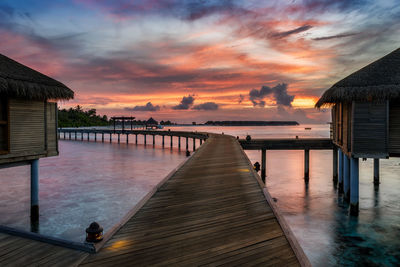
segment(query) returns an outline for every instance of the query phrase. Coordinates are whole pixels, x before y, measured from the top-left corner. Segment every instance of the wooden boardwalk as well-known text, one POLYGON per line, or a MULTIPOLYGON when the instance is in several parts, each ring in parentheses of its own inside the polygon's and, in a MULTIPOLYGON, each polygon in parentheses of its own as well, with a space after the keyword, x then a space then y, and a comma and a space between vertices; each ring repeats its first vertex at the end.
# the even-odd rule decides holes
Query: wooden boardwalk
MULTIPOLYGON (((261 186, 237 140, 231 137, 220 135, 212 135, 207 141, 153 196, 104 246, 97 254, 89 254, 34 241, 26 240, 25 251, 35 251, 43 260, 43 265, 52 265, 55 258, 60 257, 60 262, 69 258, 69 262, 60 265, 76 265, 79 261, 82 266, 118 266, 177 265, 181 266, 216 265, 270 265, 299 266, 299 259, 307 265, 307 258, 297 258, 294 252, 302 249, 291 247, 274 212, 266 200, 261 186)), ((24 265, 35 264, 35 257, 15 246, 17 251, 13 257, 24 265)), ((2 247, 7 247, 2 240, 23 238, 0 235, 0 265, 3 266, 2 247)), ((7 262, 12 263, 12 258, 9 254, 7 262)))
POLYGON ((242 149, 234 138, 223 136, 213 136, 199 150, 177 173, 171 177, 134 217, 125 224, 108 242, 99 253, 88 256, 82 264, 95 266, 100 265, 107 265, 111 266, 128 264, 135 265, 240 265, 244 264, 281 265, 298 265, 298 261, 283 232, 273 212, 267 203, 260 187, 252 172, 242 149))

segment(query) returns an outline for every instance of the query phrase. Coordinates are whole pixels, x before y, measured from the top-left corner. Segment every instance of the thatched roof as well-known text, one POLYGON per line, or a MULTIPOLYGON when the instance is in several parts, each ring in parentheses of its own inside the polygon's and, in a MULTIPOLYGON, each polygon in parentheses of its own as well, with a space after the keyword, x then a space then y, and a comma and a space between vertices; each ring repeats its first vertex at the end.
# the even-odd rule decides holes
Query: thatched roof
POLYGON ((150 118, 146 121, 147 126, 148 125, 158 125, 158 122, 154 119, 152 117, 150 118))
POLYGON ((72 99, 74 96, 74 92, 63 84, 45 75, 34 70, 11 59, 1 54, 0 55, 0 95, 4 95, 12 97, 19 97, 27 99, 34 99, 39 100, 52 99, 56 100, 65 99, 72 99))
POLYGON ((316 104, 316 107, 320 108, 322 106, 342 102, 350 102, 354 100, 361 101, 378 101, 391 100, 400 98, 400 48, 366 66, 338 82, 325 92, 316 104))

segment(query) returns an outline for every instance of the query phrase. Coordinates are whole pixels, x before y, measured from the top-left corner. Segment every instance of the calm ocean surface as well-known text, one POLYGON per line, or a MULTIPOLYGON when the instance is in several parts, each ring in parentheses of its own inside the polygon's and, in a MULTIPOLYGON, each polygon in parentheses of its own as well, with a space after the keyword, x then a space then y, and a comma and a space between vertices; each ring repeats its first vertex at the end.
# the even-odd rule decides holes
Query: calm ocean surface
MULTIPOLYGON (((310 151, 310 181, 307 187, 303 179, 303 151, 267 151, 267 186, 271 195, 275 198, 288 223, 311 262, 315 266, 333 266, 338 265, 361 266, 371 265, 400 266, 400 159, 381 160, 381 183, 379 187, 373 187, 373 161, 360 161, 360 215, 356 218, 348 215, 348 206, 337 194, 332 181, 332 151, 310 151)), ((161 138, 157 140, 155 149, 152 145, 142 146, 143 140, 139 138, 139 145, 125 144, 123 138, 121 144, 80 141, 60 141, 60 156, 40 160, 40 233, 80 242, 84 240, 84 230, 91 221, 96 220, 107 230, 119 221, 140 199, 181 162, 185 159, 184 153, 175 148, 169 149, 169 138, 166 139, 166 149, 160 148, 161 138)), ((0 224, 22 229, 29 230, 29 167, 18 167, 10 169, 0 169, 0 224)), ((171 130, 204 131, 229 134, 243 138, 249 133, 253 138, 264 138, 329 137, 329 125, 302 125, 298 126, 252 127, 170 127, 171 130), (312 131, 306 131, 304 127, 311 127, 312 131)), ((260 151, 245 151, 252 162, 260 161, 260 151)))

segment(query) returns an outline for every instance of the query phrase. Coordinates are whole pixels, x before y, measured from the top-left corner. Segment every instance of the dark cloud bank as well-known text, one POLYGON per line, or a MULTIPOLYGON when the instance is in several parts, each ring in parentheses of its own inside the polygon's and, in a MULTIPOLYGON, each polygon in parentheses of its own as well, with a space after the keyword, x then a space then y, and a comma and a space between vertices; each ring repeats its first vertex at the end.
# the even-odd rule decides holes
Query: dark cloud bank
POLYGON ((196 105, 194 105, 194 101, 195 101, 194 95, 187 95, 189 96, 184 96, 181 101, 178 105, 172 107, 172 109, 177 110, 190 110, 188 109, 197 110, 218 110, 219 106, 219 105, 214 102, 208 102, 196 105))
POLYGON ((132 111, 156 111, 160 110, 160 106, 156 105, 155 107, 151 102, 148 102, 146 105, 142 106, 138 105, 132 108, 125 108, 125 110, 132 111))
POLYGON ((278 105, 281 105, 291 107, 291 104, 294 99, 295 95, 289 95, 287 91, 287 84, 283 83, 279 84, 274 87, 264 86, 262 86, 260 90, 254 89, 252 89, 249 93, 249 98, 253 104, 255 106, 265 107, 265 103, 264 99, 269 96, 272 95, 278 105))
POLYGON ((172 107, 172 109, 177 110, 187 110, 193 105, 195 98, 191 95, 188 96, 184 96, 181 101, 180 104, 177 105, 172 107))

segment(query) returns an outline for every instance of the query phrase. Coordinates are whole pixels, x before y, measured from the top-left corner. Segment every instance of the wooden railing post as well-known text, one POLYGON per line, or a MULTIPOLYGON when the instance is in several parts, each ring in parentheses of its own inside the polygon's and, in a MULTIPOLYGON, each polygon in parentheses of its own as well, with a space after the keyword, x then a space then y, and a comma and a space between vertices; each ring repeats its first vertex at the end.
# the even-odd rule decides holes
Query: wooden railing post
POLYGON ((265 183, 266 181, 266 149, 262 149, 261 152, 262 152, 261 155, 262 160, 260 161, 262 162, 261 167, 261 177, 263 182, 265 183))

